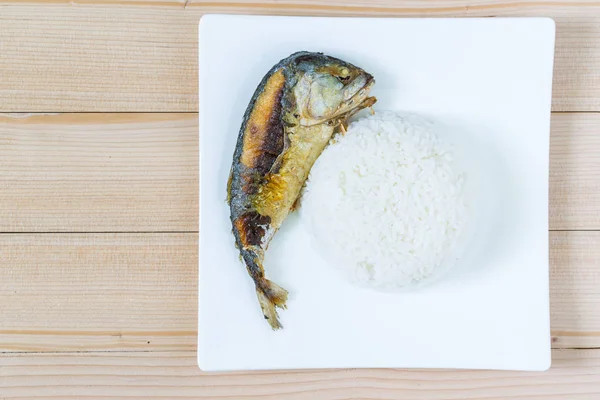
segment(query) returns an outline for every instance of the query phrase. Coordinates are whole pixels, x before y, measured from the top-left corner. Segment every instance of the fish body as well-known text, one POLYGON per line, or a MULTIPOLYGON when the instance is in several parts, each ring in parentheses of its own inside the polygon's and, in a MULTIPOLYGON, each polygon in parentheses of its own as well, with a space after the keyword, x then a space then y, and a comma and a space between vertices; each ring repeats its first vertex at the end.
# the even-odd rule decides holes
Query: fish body
POLYGON ((298 52, 282 60, 267 73, 256 90, 244 115, 235 150, 228 185, 228 202, 230 206, 230 216, 237 247, 250 275, 254 281, 258 298, 263 314, 273 329, 282 328, 275 307, 285 308, 287 291, 265 277, 263 265, 264 254, 270 241, 294 206, 312 166, 332 137, 352 114, 375 103, 375 98, 368 96, 374 82, 373 77, 361 69, 344 61, 318 53, 298 52))

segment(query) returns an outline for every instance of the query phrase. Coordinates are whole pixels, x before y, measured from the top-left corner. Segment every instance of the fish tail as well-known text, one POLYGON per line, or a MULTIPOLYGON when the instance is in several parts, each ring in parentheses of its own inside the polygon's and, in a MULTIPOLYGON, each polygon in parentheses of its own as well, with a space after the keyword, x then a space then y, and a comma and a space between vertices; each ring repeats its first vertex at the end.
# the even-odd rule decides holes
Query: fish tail
POLYGON ((257 282, 256 287, 257 296, 264 316, 267 320, 273 330, 281 329, 282 327, 277 315, 276 307, 285 309, 288 292, 273 282, 263 278, 261 281, 257 282))
POLYGON ((255 283, 256 291, 259 303, 265 319, 269 323, 273 330, 281 329, 282 325, 279 321, 276 308, 280 308, 285 309, 288 292, 273 282, 265 278, 264 271, 262 264, 263 256, 263 250, 255 247, 245 248, 241 251, 242 257, 247 267, 248 271, 255 283))

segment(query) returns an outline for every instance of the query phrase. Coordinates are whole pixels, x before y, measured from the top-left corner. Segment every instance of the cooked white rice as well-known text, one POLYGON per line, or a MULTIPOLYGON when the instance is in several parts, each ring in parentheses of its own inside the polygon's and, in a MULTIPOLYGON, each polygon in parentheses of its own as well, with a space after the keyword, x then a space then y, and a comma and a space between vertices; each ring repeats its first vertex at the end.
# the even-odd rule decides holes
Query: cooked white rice
POLYGON ((323 153, 312 168, 302 200, 301 215, 317 249, 330 264, 340 271, 354 284, 386 291, 393 291, 419 285, 440 275, 454 264, 458 255, 456 246, 466 222, 467 210, 464 193, 464 173, 454 164, 452 148, 433 132, 433 124, 414 115, 380 112, 375 115, 360 119, 349 126, 347 134, 338 136, 323 153))

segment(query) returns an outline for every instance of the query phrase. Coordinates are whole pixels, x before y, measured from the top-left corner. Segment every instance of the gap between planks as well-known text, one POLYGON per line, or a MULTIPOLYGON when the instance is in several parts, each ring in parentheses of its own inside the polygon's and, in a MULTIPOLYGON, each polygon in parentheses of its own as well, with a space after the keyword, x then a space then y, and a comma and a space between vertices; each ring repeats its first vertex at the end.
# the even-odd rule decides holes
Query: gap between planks
MULTIPOLYGON (((40 231, 38 232, 34 231, 30 232, 10 231, 6 231, 0 232, 0 235, 41 235, 64 234, 198 234, 199 230, 179 231, 170 231, 166 230, 164 231, 40 231)), ((551 229, 547 232, 600 232, 600 229, 551 229)))
MULTIPOLYGON (((0 112, 0 118, 5 118, 24 119, 32 117, 47 116, 53 116, 69 114, 91 115, 96 114, 102 115, 103 114, 138 114, 142 115, 149 114, 183 114, 198 115, 198 111, 153 111, 149 112, 143 111, 114 111, 110 112, 98 111, 67 111, 63 112, 39 111, 34 112, 20 111, 13 111, 9 112, 0 112)), ((600 111, 574 110, 562 111, 552 111, 551 114, 598 114, 600 111)))
MULTIPOLYGON (((96 354, 119 353, 171 353, 175 351, 183 353, 197 353, 197 350, 162 350, 158 349, 140 350, 115 350, 71 350, 51 351, 53 350, 45 351, 0 351, 0 357, 4 355, 43 355, 54 354, 59 355, 63 354, 68 355, 86 354, 91 355, 96 354)), ((600 348, 556 348, 562 350, 595 350, 600 348)))
MULTIPOLYGON (((4 356, 35 355, 53 355, 51 354, 59 355, 63 354, 68 355, 79 355, 77 354, 85 355, 104 354, 133 353, 137 354, 144 353, 171 353, 175 351, 183 353, 191 353, 196 354, 198 350, 194 349, 185 350, 169 349, 160 350, 162 349, 136 350, 122 350, 115 349, 111 350, 81 350, 77 351, 73 350, 47 351, 0 351, 0 357, 4 356)), ((600 347, 550 347, 554 351, 561 350, 559 351, 594 350, 592 351, 600 350, 600 347)))
POLYGON ((197 230, 193 230, 175 231, 168 230, 160 231, 162 230, 154 231, 62 231, 58 230, 56 231, 29 231, 31 232, 23 231, 4 231, 0 232, 0 235, 36 235, 59 234, 197 234, 200 232, 197 230))

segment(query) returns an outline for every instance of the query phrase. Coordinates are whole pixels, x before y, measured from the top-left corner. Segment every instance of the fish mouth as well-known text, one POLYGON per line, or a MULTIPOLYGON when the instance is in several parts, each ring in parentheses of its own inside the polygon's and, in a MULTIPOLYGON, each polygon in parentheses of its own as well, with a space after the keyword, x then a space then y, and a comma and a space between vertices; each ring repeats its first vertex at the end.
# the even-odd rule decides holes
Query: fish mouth
POLYGON ((340 109, 351 109, 355 107, 360 107, 365 100, 369 98, 369 94, 371 89, 375 83, 375 81, 372 76, 369 75, 369 79, 360 89, 355 91, 349 98, 340 105, 340 109))
POLYGON ((306 122, 300 125, 307 126, 313 126, 325 123, 331 125, 337 123, 341 120, 345 120, 362 109, 372 106, 376 101, 376 97, 369 97, 369 93, 375 82, 374 78, 370 74, 364 73, 348 85, 344 92, 344 99, 336 111, 330 116, 306 123, 306 122))
POLYGON ((368 95, 375 82, 374 78, 370 75, 368 75, 368 79, 364 85, 345 101, 341 104, 337 112, 328 120, 346 119, 353 115, 362 109, 370 107, 376 102, 376 98, 368 95))
POLYGON ((343 101, 348 102, 358 95, 363 94, 371 89, 375 82, 373 76, 367 73, 362 73, 354 79, 344 88, 343 93, 343 101))

